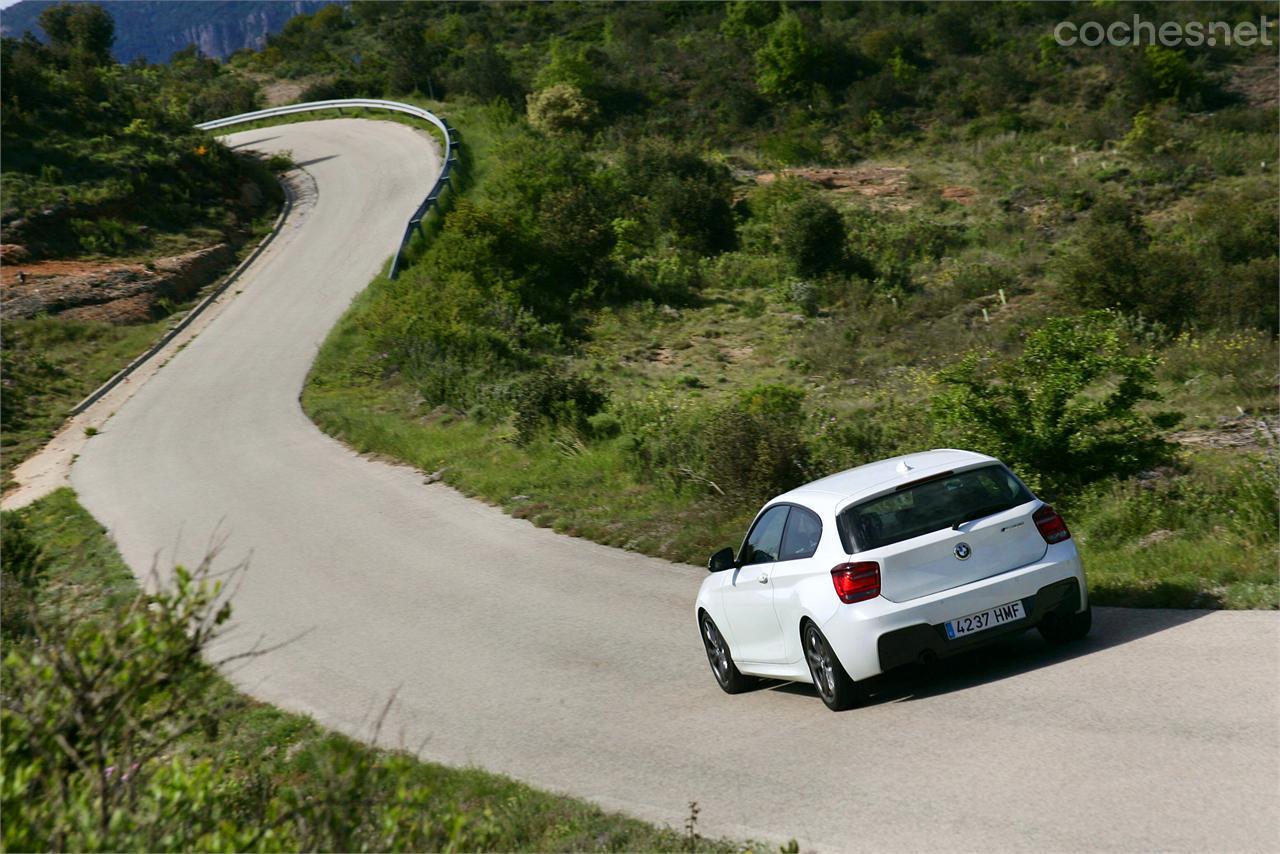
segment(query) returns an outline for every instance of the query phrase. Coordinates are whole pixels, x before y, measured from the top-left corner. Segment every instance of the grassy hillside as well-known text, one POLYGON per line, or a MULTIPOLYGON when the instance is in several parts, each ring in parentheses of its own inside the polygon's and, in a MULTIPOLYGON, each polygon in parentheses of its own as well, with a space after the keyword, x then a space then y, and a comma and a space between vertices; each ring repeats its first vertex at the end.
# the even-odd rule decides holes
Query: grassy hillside
MULTIPOLYGON (((382 94, 426 83, 451 97, 435 106, 461 128, 472 180, 411 268, 398 282, 376 281, 326 343, 303 400, 316 422, 361 449, 400 457, 516 514, 569 533, 692 563, 739 536, 762 499, 802 480, 899 452, 956 444, 998 454, 1066 512, 1082 546, 1099 603, 1276 608, 1277 471, 1275 454, 1277 277, 1274 58, 1256 50, 1059 48, 1046 38, 1054 21, 1131 16, 1130 7, 979 6, 958 23, 954 7, 574 6, 380 11, 356 7, 299 20, 246 63, 288 74, 333 74, 332 86, 382 94), (400 27, 441 48, 431 71, 411 82, 389 46, 400 27), (483 94, 447 82, 481 52, 507 83, 483 94), (343 62, 343 45, 364 55, 358 80, 343 62), (324 30, 328 52, 302 50, 324 30), (734 92, 756 106, 731 112, 734 92)), ((1248 19, 1263 7, 1141 7, 1147 17, 1248 19)))
POLYGON ((200 647, 225 619, 213 580, 194 567, 187 580, 150 596, 143 595, 104 532, 64 489, 17 513, 2 514, 6 557, 3 581, 3 747, 2 822, 6 850, 330 850, 738 851, 743 845, 698 836, 695 822, 682 833, 605 812, 587 803, 538 791, 498 775, 416 761, 406 753, 374 749, 323 729, 307 717, 282 712, 240 695, 200 658, 200 647))

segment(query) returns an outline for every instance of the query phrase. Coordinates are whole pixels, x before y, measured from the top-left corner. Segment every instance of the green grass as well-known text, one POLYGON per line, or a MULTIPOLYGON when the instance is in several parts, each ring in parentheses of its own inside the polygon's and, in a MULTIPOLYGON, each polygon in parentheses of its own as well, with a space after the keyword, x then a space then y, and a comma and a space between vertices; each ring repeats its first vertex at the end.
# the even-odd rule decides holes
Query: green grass
POLYGON ((1280 580, 1277 576, 1276 495, 1279 476, 1274 448, 1271 453, 1244 453, 1222 449, 1185 454, 1182 471, 1146 481, 1102 484, 1075 500, 1068 510, 1095 595, 1100 602, 1137 606, 1223 608, 1277 608, 1280 604, 1280 580))
MULTIPOLYGON (((467 848, 491 850, 575 851, 579 850, 730 851, 746 849, 733 841, 698 838, 693 846, 687 834, 605 811, 585 802, 536 790, 510 779, 475 769, 458 769, 427 762, 408 761, 395 764, 396 774, 382 781, 370 797, 375 804, 390 803, 408 793, 429 792, 424 819, 445 832, 441 845, 456 822, 467 848)), ((284 712, 237 693, 228 683, 218 678, 202 707, 211 709, 226 706, 213 731, 197 731, 185 736, 172 753, 192 760, 210 759, 230 776, 230 785, 250 803, 254 792, 268 791, 285 782, 322 792, 321 782, 313 776, 352 762, 390 755, 325 730, 307 717, 284 712)), ((4 514, 5 525, 18 521, 42 548, 47 562, 38 596, 47 601, 72 599, 88 610, 78 611, 79 619, 103 618, 139 593, 134 580, 100 525, 79 505, 71 491, 65 488, 14 514, 4 514)), ((672 816, 673 823, 683 822, 685 816, 672 816)))
POLYGON ((7 406, 22 406, 23 414, 6 420, 0 452, 4 483, 7 489, 13 468, 40 448, 58 429, 66 418, 69 409, 140 354, 174 322, 173 318, 135 325, 115 325, 102 321, 83 321, 46 317, 6 320, 3 355, 5 376, 19 375, 26 391, 19 402, 16 395, 5 402, 7 406))

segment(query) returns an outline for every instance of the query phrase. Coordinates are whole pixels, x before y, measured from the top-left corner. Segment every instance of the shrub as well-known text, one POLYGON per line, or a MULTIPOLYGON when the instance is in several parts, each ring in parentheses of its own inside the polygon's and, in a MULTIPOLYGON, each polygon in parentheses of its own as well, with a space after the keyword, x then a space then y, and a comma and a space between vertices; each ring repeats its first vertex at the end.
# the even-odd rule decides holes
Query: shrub
POLYGON ((709 274, 712 282, 720 287, 732 290, 741 289, 756 289, 773 285, 783 280, 786 266, 782 259, 772 255, 760 255, 739 251, 719 255, 709 267, 709 274))
POLYGON ((601 439, 609 439, 617 437, 621 432, 621 422, 615 414, 610 412, 599 412, 586 419, 591 436, 601 439))
POLYGON ((1107 198, 1095 205, 1086 223, 1051 269, 1071 300, 1087 308, 1114 308, 1162 323, 1174 331, 1197 324, 1224 326, 1244 325, 1275 330, 1280 309, 1275 282, 1279 267, 1274 238, 1278 223, 1271 189, 1259 186, 1234 194, 1211 192, 1194 210, 1188 223, 1154 236, 1140 220, 1136 207, 1125 199, 1107 198))
POLYGON ((668 248, 658 252, 645 255, 630 262, 627 266, 627 271, 654 300, 668 304, 680 305, 692 302, 701 288, 702 280, 702 271, 697 258, 691 253, 668 248))
POLYGON ((669 396, 651 396, 645 400, 628 402, 617 408, 622 428, 628 465, 639 478, 680 491, 696 486, 700 491, 708 487, 703 439, 709 418, 703 406, 669 396))
POLYGON ((1152 248, 1150 237, 1131 204, 1124 200, 1108 199, 1096 205, 1081 233, 1055 263, 1053 271, 1071 301, 1086 308, 1114 308, 1160 322, 1174 329, 1184 326, 1195 317, 1195 283, 1199 277, 1193 257, 1176 247, 1152 248))
POLYGON ((547 368, 521 378, 511 387, 510 396, 513 409, 517 443, 529 443, 546 426, 565 426, 582 433, 590 433, 589 418, 599 413, 607 401, 606 393, 595 383, 583 377, 547 368))
POLYGON ((330 79, 317 81, 307 86, 298 98, 300 102, 335 100, 366 96, 379 93, 372 93, 360 82, 351 77, 340 76, 330 79))
POLYGON ((809 280, 790 277, 784 282, 785 297, 798 308, 808 317, 816 316, 821 306, 822 298, 822 290, 816 284, 809 280))
POLYGON ((934 423, 941 444, 992 453, 1014 467, 1034 488, 1052 496, 1067 495, 1088 484, 1109 477, 1132 475, 1169 460, 1173 449, 1161 434, 1179 419, 1168 412, 1153 417, 1135 409, 1140 402, 1160 399, 1153 387, 1154 355, 1127 355, 1114 319, 1104 312, 1076 317, 1050 319, 1028 337, 1023 354, 1016 360, 993 369, 975 352, 937 374, 941 387, 930 401, 934 423))
POLYGON ((447 77, 449 90, 470 94, 485 102, 501 99, 514 106, 519 103, 523 94, 522 88, 513 73, 510 61, 492 45, 469 45, 456 57, 457 69, 447 77))
POLYGON ((650 242, 657 243, 660 238, 672 241, 680 248, 702 255, 708 255, 734 248, 736 233, 732 206, 732 180, 725 166, 708 161, 688 146, 674 146, 660 140, 645 140, 626 149, 621 167, 614 176, 623 191, 627 194, 648 229, 650 242))
POLYGON ((577 87, 567 83, 557 83, 530 95, 527 102, 527 113, 530 124, 543 131, 554 134, 588 130, 595 122, 598 116, 598 106, 577 87))
POLYGON ((809 477, 816 478, 857 466, 899 455, 931 448, 928 415, 918 404, 906 403, 893 396, 881 393, 856 409, 839 412, 820 410, 811 416, 805 429, 809 448, 809 477))
POLYGON ((846 259, 844 223, 838 211, 828 201, 811 195, 787 209, 783 214, 778 225, 780 249, 790 261, 796 273, 802 277, 815 276, 841 267, 846 259))
POLYGON ((763 499, 795 487, 805 480, 809 453, 801 433, 803 391, 785 386, 769 385, 755 387, 742 393, 737 400, 718 411, 707 426, 705 437, 707 476, 724 494, 739 499, 763 499))
POLYGON ((296 766, 309 772, 290 779, 272 779, 269 762, 260 762, 249 776, 234 771, 234 762, 192 757, 189 749, 203 739, 216 744, 219 721, 232 699, 202 655, 231 614, 219 584, 210 582, 208 560, 195 572, 176 567, 174 582, 152 595, 140 594, 124 607, 103 609, 101 602, 53 601, 32 621, 34 639, 8 651, 3 660, 4 696, 0 715, 5 773, 0 778, 0 822, 5 850, 436 850, 491 847, 488 820, 463 814, 444 814, 428 789, 412 778, 413 760, 404 754, 379 754, 338 735, 312 746, 296 766))

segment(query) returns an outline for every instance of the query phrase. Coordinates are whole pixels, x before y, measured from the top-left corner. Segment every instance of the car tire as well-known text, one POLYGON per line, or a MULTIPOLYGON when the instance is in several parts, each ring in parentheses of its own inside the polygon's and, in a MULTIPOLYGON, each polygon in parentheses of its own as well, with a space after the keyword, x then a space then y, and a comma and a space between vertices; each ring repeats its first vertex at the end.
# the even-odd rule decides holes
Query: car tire
POLYGON ((806 622, 802 630, 803 648, 815 689, 824 703, 833 711, 842 711, 852 708, 863 699, 864 692, 847 674, 828 642, 816 625, 806 622))
POLYGON ((703 612, 699 622, 701 635, 713 675, 723 691, 729 694, 738 694, 750 689, 758 682, 755 678, 743 675, 734 664, 728 644, 709 615, 703 612))
POLYGON ((1090 630, 1092 622, 1092 610, 1091 604, 1083 611, 1065 616, 1058 614, 1052 614, 1040 623, 1038 628, 1043 638, 1052 645, 1060 645, 1079 640, 1085 637, 1090 630))

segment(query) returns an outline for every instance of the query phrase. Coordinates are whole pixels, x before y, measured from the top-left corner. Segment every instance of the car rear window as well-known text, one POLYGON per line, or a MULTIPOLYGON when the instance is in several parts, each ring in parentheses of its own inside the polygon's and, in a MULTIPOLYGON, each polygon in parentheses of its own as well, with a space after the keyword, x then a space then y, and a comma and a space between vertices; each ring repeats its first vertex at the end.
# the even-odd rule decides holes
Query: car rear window
POLYGON ((981 518, 1031 501, 1033 497, 1023 484, 1003 465, 994 464, 927 479, 846 509, 841 515, 842 528, 852 537, 851 550, 864 551, 891 544, 953 526, 964 521, 981 518))

